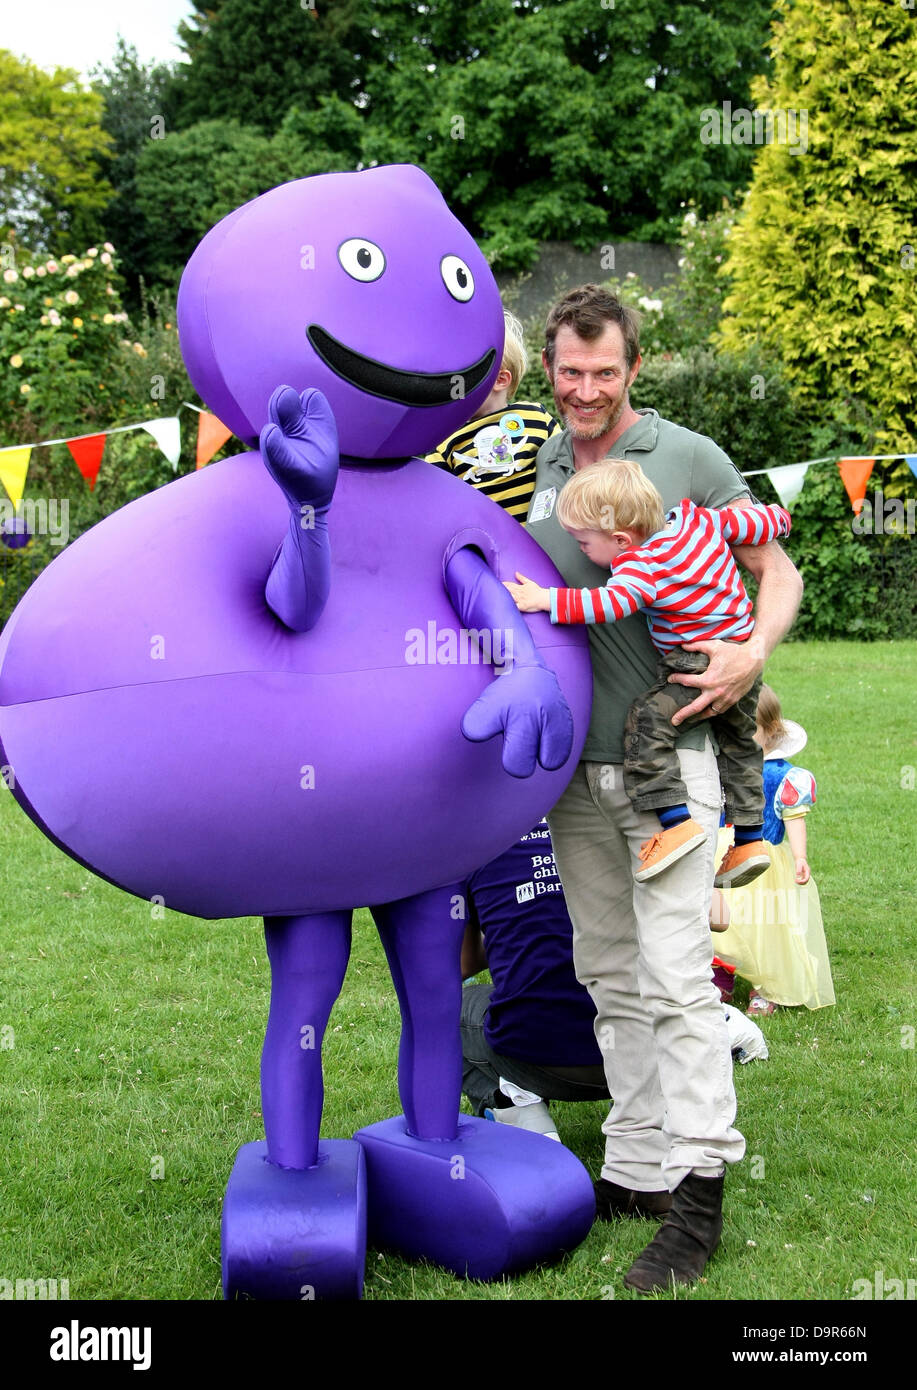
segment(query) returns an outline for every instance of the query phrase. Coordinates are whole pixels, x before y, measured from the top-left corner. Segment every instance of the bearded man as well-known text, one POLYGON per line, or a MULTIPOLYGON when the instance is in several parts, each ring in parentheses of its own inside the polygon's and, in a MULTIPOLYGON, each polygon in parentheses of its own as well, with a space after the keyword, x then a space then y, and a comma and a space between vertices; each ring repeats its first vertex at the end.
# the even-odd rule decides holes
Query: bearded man
MULTIPOLYGON (((588 627, 594 679, 593 713, 582 759, 567 791, 548 818, 556 859, 573 925, 575 971, 597 1005, 596 1031, 613 1105, 605 1124, 605 1161, 596 1192, 599 1216, 665 1216, 657 1234, 625 1275, 625 1284, 646 1293, 697 1280, 720 1240, 725 1165, 742 1159, 746 1144, 734 1125, 736 1106, 725 1020, 711 976, 711 941, 708 923, 721 797, 712 733, 703 711, 721 712, 748 691, 796 615, 802 591, 801 578, 776 541, 761 547, 734 547, 735 559, 759 581, 755 630, 745 643, 712 641, 689 644, 710 658, 704 672, 671 677, 698 688, 698 697, 671 720, 686 725, 677 747, 691 817, 706 829, 706 843, 657 876, 636 884, 640 847, 659 830, 655 814, 635 811, 623 789, 624 720, 631 701, 656 682, 656 655, 643 614, 588 627)), ((634 459, 661 493, 667 511, 685 497, 708 509, 753 501, 732 461, 713 441, 630 404, 629 392, 641 365, 637 316, 604 288, 588 284, 565 295, 548 314, 543 361, 565 429, 541 446, 527 526, 572 588, 601 587, 609 574, 591 562, 556 519, 556 497, 575 471, 608 456, 634 459)))

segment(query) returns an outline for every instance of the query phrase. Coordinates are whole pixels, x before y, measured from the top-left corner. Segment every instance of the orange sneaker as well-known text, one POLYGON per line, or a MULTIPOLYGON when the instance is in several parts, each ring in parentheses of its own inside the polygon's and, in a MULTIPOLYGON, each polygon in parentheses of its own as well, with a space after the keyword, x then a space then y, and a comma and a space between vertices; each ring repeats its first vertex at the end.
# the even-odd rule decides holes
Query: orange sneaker
POLYGON ((745 886, 769 868, 771 862, 765 841, 758 840, 740 845, 731 846, 724 857, 714 878, 714 886, 718 888, 733 888, 745 886))
POLYGON ((702 827, 691 818, 679 824, 661 831, 641 846, 639 854, 642 866, 634 875, 635 881, 642 882, 662 872, 679 859, 704 843, 706 836, 702 827))

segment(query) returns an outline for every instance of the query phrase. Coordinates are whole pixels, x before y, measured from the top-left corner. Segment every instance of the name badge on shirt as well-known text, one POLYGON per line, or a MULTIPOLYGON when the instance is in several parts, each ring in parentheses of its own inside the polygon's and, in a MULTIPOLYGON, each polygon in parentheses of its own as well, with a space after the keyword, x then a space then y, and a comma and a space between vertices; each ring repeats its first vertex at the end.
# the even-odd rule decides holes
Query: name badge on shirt
POLYGON ((547 519, 553 512, 557 494, 557 488, 551 487, 535 494, 529 516, 529 522, 537 522, 547 519))

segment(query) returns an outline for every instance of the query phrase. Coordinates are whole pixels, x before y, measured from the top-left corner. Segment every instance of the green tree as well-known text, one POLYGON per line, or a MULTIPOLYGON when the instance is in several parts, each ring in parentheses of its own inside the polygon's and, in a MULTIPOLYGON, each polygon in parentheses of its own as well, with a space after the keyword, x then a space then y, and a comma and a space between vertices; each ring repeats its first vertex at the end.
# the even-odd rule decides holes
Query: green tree
POLYGON ((359 163, 364 124, 360 114, 353 104, 333 95, 319 97, 317 103, 310 108, 290 107, 272 144, 275 150, 289 161, 292 172, 289 177, 304 177, 310 174, 355 169, 359 163))
POLYGON ((692 201, 701 215, 714 210, 749 178, 752 152, 742 145, 708 145, 701 141, 701 112, 729 100, 738 105, 748 99, 750 77, 768 64, 764 46, 772 0, 723 0, 714 8, 704 0, 645 0, 606 7, 597 0, 482 0, 460 5, 453 0, 346 0, 277 6, 272 0, 197 0, 195 19, 180 31, 191 63, 175 74, 179 124, 230 118, 265 133, 279 133, 290 107, 319 118, 323 100, 333 100, 347 138, 320 142, 339 155, 337 167, 410 160, 427 169, 496 265, 516 269, 530 264, 542 239, 567 238, 584 247, 615 236, 668 234, 678 227, 685 202, 692 201), (356 112, 359 125, 343 117, 356 112))
POLYGON ((179 25, 179 38, 191 62, 175 69, 173 93, 180 124, 185 127, 204 120, 231 119, 269 134, 277 131, 291 105, 307 108, 317 104, 322 95, 354 100, 359 94, 363 61, 361 54, 369 41, 374 7, 370 0, 320 0, 302 4, 295 0, 194 0, 195 16, 179 25))
POLYGON ((66 249, 70 243, 95 239, 101 230, 100 213, 112 194, 99 165, 111 142, 101 125, 102 102, 98 94, 81 88, 75 71, 57 68, 52 75, 0 48, 0 194, 0 236, 12 232, 22 244, 45 252, 66 249))
POLYGON ((917 218, 917 13, 889 0, 837 0, 829 7, 812 0, 780 1, 772 45, 775 62, 772 82, 754 88, 759 106, 804 113, 807 123, 807 152, 794 154, 788 144, 772 143, 761 147, 747 201, 730 238, 729 270, 734 286, 724 305, 721 340, 731 348, 756 341, 782 356, 804 399, 813 404, 840 400, 845 412, 877 418, 881 423, 873 442, 882 452, 917 448, 917 409, 913 388, 917 373, 917 218))
POLYGON ((147 255, 140 268, 146 279, 175 290, 183 268, 200 239, 218 220, 242 204, 285 181, 356 166, 361 122, 357 111, 334 97, 320 98, 315 109, 306 112, 291 107, 275 137, 231 121, 208 121, 146 143, 137 162, 135 210, 141 221, 147 255))
POLYGON ((622 235, 668 235, 680 222, 684 203, 692 200, 702 214, 719 207, 724 196, 748 182, 752 151, 740 145, 706 145, 701 140, 701 111, 725 100, 746 101, 750 76, 767 64, 763 50, 771 0, 726 0, 716 7, 659 0, 607 9, 591 0, 551 0, 537 4, 498 0, 472 6, 377 0, 373 33, 379 35, 365 74, 365 99, 369 122, 363 151, 366 160, 414 159, 428 170, 501 269, 530 264, 539 240, 563 237, 583 247, 622 235))
POLYGON ((702 0, 643 0, 639 6, 622 2, 607 9, 588 0, 554 1, 559 10, 566 53, 573 67, 595 75, 599 118, 595 140, 604 157, 596 167, 615 230, 644 237, 668 237, 678 226, 684 204, 691 203, 702 217, 711 213, 749 180, 752 158, 751 150, 743 145, 706 144, 701 141, 701 113, 729 101, 738 108, 748 104, 751 79, 770 65, 765 47, 773 0, 719 0, 715 6, 702 0))
POLYGON ((273 149, 271 138, 257 130, 229 121, 209 121, 166 136, 163 140, 149 141, 138 159, 136 179, 136 207, 142 219, 149 252, 143 270, 150 281, 167 285, 174 291, 184 265, 200 239, 219 218, 248 200, 295 175, 273 149))
POLYGON ((169 90, 172 80, 170 67, 160 64, 143 65, 139 60, 136 49, 119 36, 115 53, 108 65, 98 67, 93 73, 92 86, 103 102, 102 126, 111 138, 111 153, 104 161, 104 171, 114 190, 114 196, 104 212, 104 227, 107 238, 117 246, 123 272, 130 288, 132 307, 139 305, 140 297, 138 281, 147 271, 151 255, 144 220, 138 214, 136 203, 136 173, 139 156, 150 140, 162 137, 174 124, 169 90))

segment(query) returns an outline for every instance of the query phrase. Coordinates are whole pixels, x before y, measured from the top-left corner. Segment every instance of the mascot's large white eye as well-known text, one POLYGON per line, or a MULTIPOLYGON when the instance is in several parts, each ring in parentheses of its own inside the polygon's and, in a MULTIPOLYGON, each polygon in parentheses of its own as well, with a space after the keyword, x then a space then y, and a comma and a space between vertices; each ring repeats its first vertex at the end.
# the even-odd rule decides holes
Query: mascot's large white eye
POLYGON ((383 273, 386 263, 384 254, 378 246, 364 238, 352 238, 343 242, 338 249, 338 257, 342 266, 351 277, 359 281, 368 282, 378 279, 383 273))
POLYGON ((441 273, 447 289, 453 298, 461 302, 467 302, 474 295, 474 282, 472 274, 467 265, 458 257, 454 255, 446 255, 441 262, 441 273))

